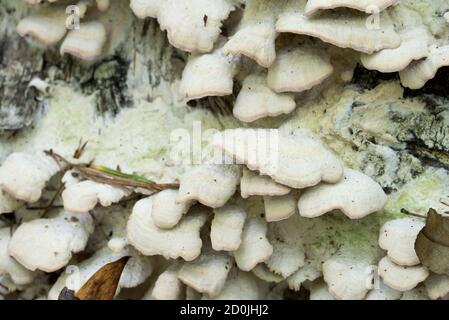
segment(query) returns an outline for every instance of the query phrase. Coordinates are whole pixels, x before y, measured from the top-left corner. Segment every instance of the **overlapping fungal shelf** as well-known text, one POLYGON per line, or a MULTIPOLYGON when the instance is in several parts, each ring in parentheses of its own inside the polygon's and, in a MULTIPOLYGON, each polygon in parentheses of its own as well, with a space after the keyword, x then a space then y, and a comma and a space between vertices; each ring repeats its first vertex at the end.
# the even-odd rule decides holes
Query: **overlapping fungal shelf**
POLYGON ((76 291, 102 266, 126 256, 130 257, 119 282, 116 298, 167 299, 283 299, 290 292, 308 291, 310 299, 352 299, 383 300, 448 298, 449 276, 433 273, 420 262, 413 246, 429 208, 448 213, 449 177, 449 96, 432 91, 434 78, 449 65, 449 2, 442 0, 398 1, 388 0, 150 0, 8 1, 1 6, 15 9, 0 31, 0 37, 25 44, 41 61, 30 67, 17 58, 29 77, 8 76, 9 69, 0 75, 6 85, 25 82, 40 103, 25 122, 14 108, 14 99, 5 107, 0 105, 0 148, 0 299, 15 294, 24 298, 57 299, 64 288, 76 291), (88 172, 112 167, 122 183, 113 183, 88 172), (66 28, 72 21, 65 10, 69 4, 79 8, 80 28, 66 28), (50 275, 63 271, 56 282, 50 283, 50 275), (191 133, 200 122, 204 133, 191 133), (103 111, 103 106, 116 105, 112 112, 103 111), (199 156, 189 153, 199 149, 204 152, 199 156), (74 265, 80 273, 72 275, 74 265))

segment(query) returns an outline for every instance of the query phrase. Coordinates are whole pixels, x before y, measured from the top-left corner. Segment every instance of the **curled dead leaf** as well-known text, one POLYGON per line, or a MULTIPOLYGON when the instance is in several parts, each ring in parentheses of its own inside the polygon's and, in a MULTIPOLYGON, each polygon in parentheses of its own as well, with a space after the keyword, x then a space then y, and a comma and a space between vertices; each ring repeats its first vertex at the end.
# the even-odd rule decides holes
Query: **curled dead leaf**
POLYGON ((427 267, 436 274, 449 274, 449 218, 439 214, 435 210, 430 209, 427 216, 426 225, 419 233, 415 242, 415 250, 419 259, 423 265, 427 267))
POLYGON ((113 300, 115 296, 120 279, 125 266, 129 259, 129 257, 124 257, 119 260, 108 264, 107 264, 97 271, 84 285, 80 290, 76 292, 75 297, 81 300, 113 300))

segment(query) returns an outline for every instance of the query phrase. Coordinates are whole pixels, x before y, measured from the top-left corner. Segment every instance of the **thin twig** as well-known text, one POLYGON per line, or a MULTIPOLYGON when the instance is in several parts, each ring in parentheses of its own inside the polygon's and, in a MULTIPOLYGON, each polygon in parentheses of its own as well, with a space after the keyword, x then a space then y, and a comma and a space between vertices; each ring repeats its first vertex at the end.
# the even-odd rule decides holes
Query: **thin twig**
POLYGON ((82 177, 88 180, 105 184, 126 188, 140 188, 152 191, 161 191, 167 189, 174 189, 179 188, 179 184, 158 184, 145 178, 136 175, 126 174, 120 171, 101 166, 88 164, 76 164, 72 163, 60 155, 50 150, 45 152, 46 154, 54 158, 58 162, 63 162, 71 168, 77 169, 82 177))
POLYGON ((414 213, 411 212, 404 208, 402 208, 401 211, 401 213, 411 216, 413 216, 419 218, 425 219, 427 218, 426 216, 414 213))

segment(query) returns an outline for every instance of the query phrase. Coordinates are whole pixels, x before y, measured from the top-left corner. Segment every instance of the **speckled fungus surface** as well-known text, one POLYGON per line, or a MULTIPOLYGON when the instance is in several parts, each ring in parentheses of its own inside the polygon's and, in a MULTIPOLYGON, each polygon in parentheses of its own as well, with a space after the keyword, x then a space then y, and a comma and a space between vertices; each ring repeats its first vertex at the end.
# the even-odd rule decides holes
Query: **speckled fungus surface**
MULTIPOLYGON (((393 300, 449 299, 449 275, 436 273, 415 246, 430 208, 442 216, 449 214, 449 142, 449 100, 446 82, 449 63, 449 4, 447 0, 86 0, 2 0, 0 6, 2 57, 0 101, 0 299, 58 299, 64 288, 77 291, 105 266, 127 257, 113 296, 117 299, 186 300, 232 299, 236 300, 285 298, 393 300)), ((447 251, 447 237, 426 230, 426 239, 437 244, 440 253, 447 251)))

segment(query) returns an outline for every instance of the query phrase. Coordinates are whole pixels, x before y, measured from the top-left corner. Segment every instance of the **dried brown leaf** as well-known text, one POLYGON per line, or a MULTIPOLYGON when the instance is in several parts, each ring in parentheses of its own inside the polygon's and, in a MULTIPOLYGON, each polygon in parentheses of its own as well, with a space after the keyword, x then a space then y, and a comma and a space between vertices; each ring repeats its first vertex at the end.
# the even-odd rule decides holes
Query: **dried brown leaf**
POLYGON ((95 273, 75 295, 78 299, 83 300, 113 300, 116 293, 119 281, 121 276, 129 257, 125 257, 117 261, 107 264, 95 273))
POLYGON ((449 274, 449 218, 438 214, 435 210, 430 209, 427 216, 426 225, 419 233, 415 242, 415 250, 422 264, 427 267, 436 274, 449 274))

